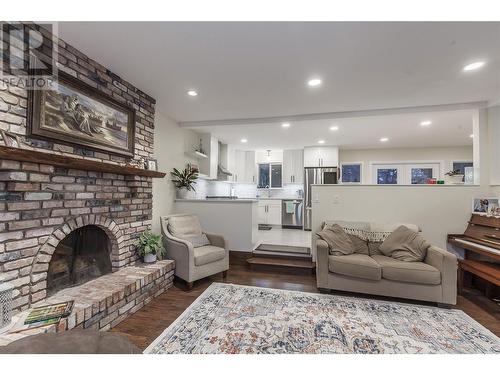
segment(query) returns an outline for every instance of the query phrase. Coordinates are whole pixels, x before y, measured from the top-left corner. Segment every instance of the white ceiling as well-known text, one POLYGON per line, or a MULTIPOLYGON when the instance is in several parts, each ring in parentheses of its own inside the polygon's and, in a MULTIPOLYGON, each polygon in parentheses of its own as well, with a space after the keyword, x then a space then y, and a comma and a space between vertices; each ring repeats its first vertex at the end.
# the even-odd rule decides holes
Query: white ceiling
POLYGON ((237 119, 370 109, 495 100, 500 99, 500 23, 450 22, 427 23, 287 22, 221 22, 199 23, 173 22, 103 22, 99 23, 60 22, 59 36, 158 100, 157 108, 178 121, 237 119), (464 65, 478 59, 484 60, 488 63, 480 71, 465 73, 461 70, 464 65), (305 83, 312 75, 319 75, 325 84, 312 90, 305 83), (185 91, 192 88, 198 89, 199 97, 188 97, 185 91))
POLYGON ((331 120, 319 120, 291 122, 289 128, 283 128, 280 123, 262 124, 206 126, 192 127, 194 131, 210 133, 224 142, 230 144, 237 144, 238 148, 251 150, 256 149, 294 149, 317 145, 320 139, 325 140, 325 145, 337 145, 344 149, 391 148, 414 147, 472 146, 472 110, 463 110, 448 112, 418 113, 350 118, 331 120), (420 121, 429 120, 433 123, 427 127, 420 126, 420 121), (389 142, 379 142, 381 137, 389 137, 389 142), (338 131, 331 131, 330 126, 339 126, 338 131), (241 138, 246 138, 248 143, 241 143, 241 138))

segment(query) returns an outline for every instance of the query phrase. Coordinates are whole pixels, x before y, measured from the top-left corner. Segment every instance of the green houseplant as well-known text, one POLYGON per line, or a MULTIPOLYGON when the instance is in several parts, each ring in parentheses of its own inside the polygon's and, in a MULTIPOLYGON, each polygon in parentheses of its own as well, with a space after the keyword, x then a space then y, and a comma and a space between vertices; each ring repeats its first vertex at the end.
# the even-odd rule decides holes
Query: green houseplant
POLYGON ((173 171, 170 173, 172 177, 172 181, 178 190, 179 198, 184 198, 189 194, 187 192, 196 191, 194 187, 198 178, 199 173, 197 168, 190 164, 189 163, 184 170, 180 171, 176 168, 173 168, 173 171))
POLYGON ((145 263, 153 263, 164 255, 165 251, 161 242, 161 236, 147 231, 141 233, 140 237, 138 239, 135 243, 135 245, 139 255, 143 257, 145 263))

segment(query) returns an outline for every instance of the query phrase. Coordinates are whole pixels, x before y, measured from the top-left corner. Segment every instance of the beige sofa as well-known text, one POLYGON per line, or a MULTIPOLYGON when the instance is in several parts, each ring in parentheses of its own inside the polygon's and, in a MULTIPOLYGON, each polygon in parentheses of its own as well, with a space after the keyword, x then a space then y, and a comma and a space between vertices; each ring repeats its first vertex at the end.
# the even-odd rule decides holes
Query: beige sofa
MULTIPOLYGON (((324 240, 317 238, 315 242, 317 258, 316 266, 317 276, 317 287, 321 290, 338 290, 435 302, 444 305, 456 305, 456 298, 457 260, 456 256, 435 246, 430 247, 423 262, 405 262, 382 255, 373 241, 370 245, 370 254, 355 254, 338 256, 330 254, 328 246, 324 240)), ((337 223, 345 228, 361 228, 389 233, 402 224, 395 224, 383 226, 371 223, 330 222, 337 223)))
POLYGON ((224 278, 229 267, 229 254, 224 237, 220 235, 203 232, 198 218, 194 215, 181 215, 162 216, 161 219, 162 240, 166 251, 166 258, 175 260, 175 276, 176 276, 186 281, 188 289, 192 288, 193 282, 202 278, 222 272, 224 278), (206 235, 210 243, 203 246, 195 247, 192 242, 186 239, 190 236, 197 236, 203 233, 206 235), (181 234, 183 238, 177 237, 171 232, 181 234))

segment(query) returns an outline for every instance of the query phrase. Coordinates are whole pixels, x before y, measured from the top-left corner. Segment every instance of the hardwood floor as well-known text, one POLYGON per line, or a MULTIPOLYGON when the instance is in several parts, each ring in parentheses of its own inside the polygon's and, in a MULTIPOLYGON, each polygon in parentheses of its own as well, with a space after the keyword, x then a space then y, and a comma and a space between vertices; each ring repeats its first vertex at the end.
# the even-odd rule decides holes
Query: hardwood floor
MULTIPOLYGON (((112 331, 125 335, 140 348, 144 349, 159 335, 213 282, 224 282, 236 284, 318 293, 315 276, 307 273, 296 274, 291 271, 284 272, 279 269, 250 269, 240 261, 232 265, 224 281, 221 274, 217 275, 195 282, 192 290, 186 291, 185 283, 179 280, 175 281, 173 287, 112 329, 112 331)), ((463 296, 459 296, 456 308, 460 309, 500 337, 500 306, 471 291, 467 291, 463 296)), ((336 294, 368 297, 364 295, 338 292, 336 294)), ((369 296, 373 298, 399 301, 396 299, 369 296)), ((404 302, 408 300, 398 300, 404 302)))

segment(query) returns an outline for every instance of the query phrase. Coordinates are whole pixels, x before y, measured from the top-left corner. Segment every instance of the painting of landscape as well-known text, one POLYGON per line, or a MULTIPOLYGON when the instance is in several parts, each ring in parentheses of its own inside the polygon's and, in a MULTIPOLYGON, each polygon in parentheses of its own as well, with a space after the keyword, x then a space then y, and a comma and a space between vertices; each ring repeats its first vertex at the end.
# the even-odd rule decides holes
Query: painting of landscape
POLYGON ((93 148, 98 150, 109 151, 132 156, 133 152, 133 111, 114 102, 98 93, 89 92, 87 87, 85 91, 78 85, 74 85, 61 79, 55 89, 45 91, 39 101, 39 107, 35 114, 32 129, 33 134, 93 148))

